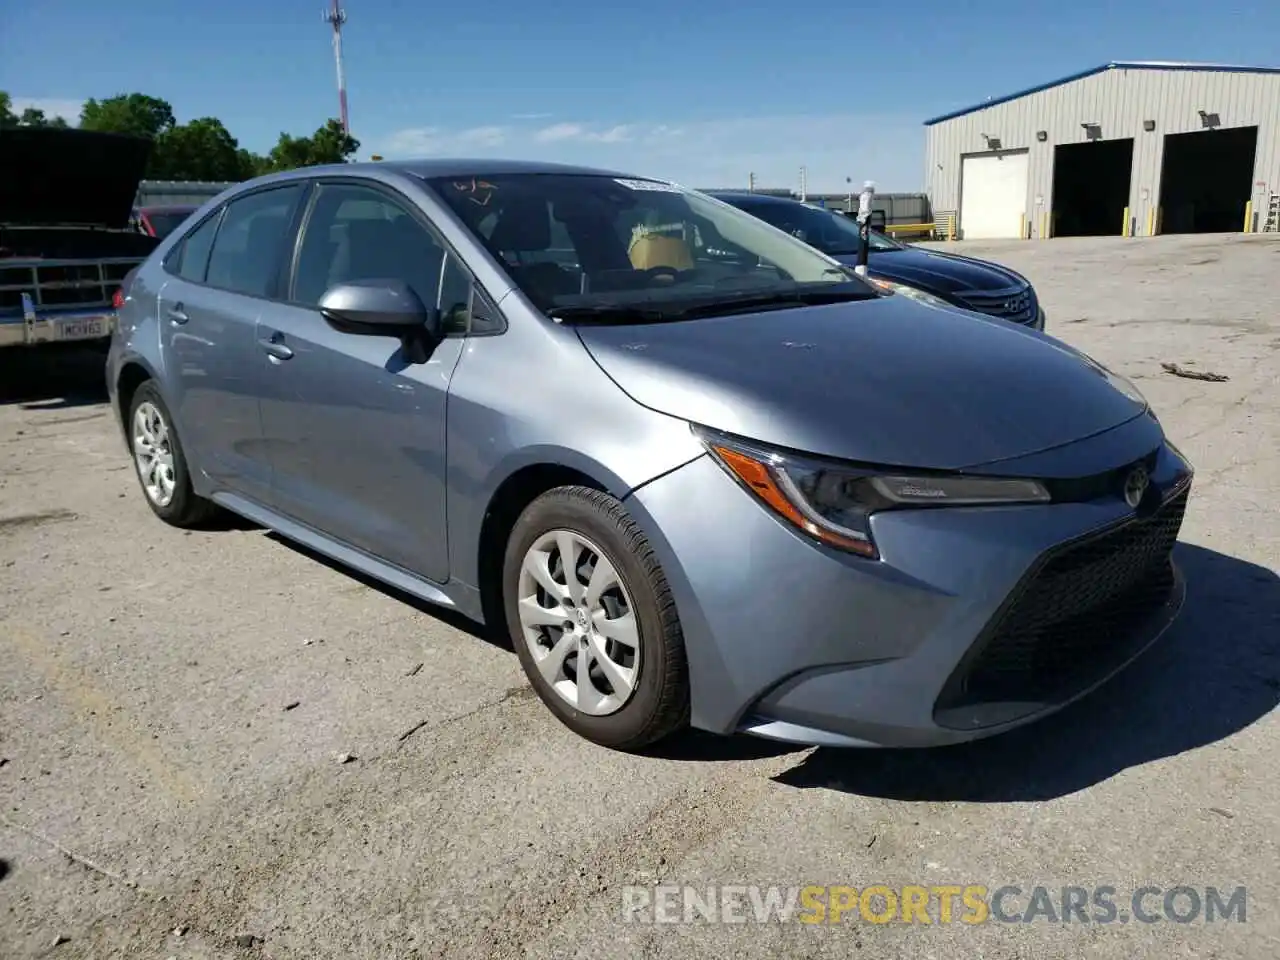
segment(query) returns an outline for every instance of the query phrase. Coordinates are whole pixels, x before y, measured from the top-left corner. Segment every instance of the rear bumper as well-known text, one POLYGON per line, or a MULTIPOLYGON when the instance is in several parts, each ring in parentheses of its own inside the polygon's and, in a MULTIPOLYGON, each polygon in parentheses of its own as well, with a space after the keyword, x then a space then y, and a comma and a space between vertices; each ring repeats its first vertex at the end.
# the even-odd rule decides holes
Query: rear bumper
POLYGON ((29 312, 23 317, 0 322, 0 347, 27 346, 58 343, 100 341, 110 338, 116 324, 116 312, 110 308, 94 308, 83 310, 68 310, 45 315, 29 312))

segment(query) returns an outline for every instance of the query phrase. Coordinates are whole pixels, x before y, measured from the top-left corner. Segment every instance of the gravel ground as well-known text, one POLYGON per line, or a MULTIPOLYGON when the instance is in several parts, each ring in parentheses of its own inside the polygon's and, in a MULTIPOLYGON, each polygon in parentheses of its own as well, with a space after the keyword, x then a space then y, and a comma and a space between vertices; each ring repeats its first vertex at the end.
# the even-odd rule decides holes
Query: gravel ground
POLYGON ((1280 241, 1236 236, 955 244, 952 249, 1009 262, 1038 284, 1053 332, 1137 380, 1199 472, 1179 551, 1191 586, 1186 614, 1164 641, 1124 675, 1056 719, 979 745, 929 752, 791 750, 751 740, 691 736, 655 757, 613 754, 572 737, 529 693, 513 653, 470 627, 330 566, 245 523, 193 534, 167 528, 148 513, 101 392, 101 357, 11 352, 0 360, 0 822, 0 957, 246 958, 557 957, 1082 957, 1275 957, 1280 954, 1280 720, 1280 511, 1280 241), (1020 885, 1005 912, 1024 911, 1034 886, 1115 886, 1122 917, 1136 887, 1248 888, 1246 922, 961 923, 778 922, 623 923, 625 888, 657 882, 698 885, 1020 885), (1229 376, 1223 383, 1184 379, 1162 371, 1161 361, 1229 376))

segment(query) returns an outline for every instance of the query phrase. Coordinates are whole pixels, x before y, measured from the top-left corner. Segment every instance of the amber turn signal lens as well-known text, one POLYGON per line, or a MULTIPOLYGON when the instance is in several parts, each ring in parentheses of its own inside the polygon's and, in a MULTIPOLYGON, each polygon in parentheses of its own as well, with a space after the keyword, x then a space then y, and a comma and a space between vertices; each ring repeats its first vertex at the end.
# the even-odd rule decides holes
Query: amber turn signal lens
POLYGON ((782 490, 769 466, 739 451, 715 444, 712 448, 723 464, 750 490, 775 512, 809 536, 833 547, 873 559, 878 559, 878 553, 874 545, 868 541, 843 536, 811 520, 799 506, 782 490))

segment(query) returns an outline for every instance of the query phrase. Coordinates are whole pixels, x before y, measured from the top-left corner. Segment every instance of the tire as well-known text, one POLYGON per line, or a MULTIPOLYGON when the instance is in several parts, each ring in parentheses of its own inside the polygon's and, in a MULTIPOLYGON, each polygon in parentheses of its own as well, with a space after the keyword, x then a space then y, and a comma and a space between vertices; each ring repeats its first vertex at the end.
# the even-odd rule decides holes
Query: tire
POLYGON ((685 728, 689 721, 689 678, 682 632, 671 591, 648 541, 618 499, 588 487, 568 486, 552 489, 532 502, 517 520, 508 539, 503 568, 503 605, 511 639, 527 677, 543 703, 571 730, 596 744, 624 751, 640 750, 685 728), (570 605, 559 545, 562 535, 568 536, 581 590, 576 603, 570 605), (616 584, 593 598, 587 582, 604 558, 616 584), (546 582, 532 572, 539 560, 550 561, 546 570, 560 595, 539 586, 546 582), (589 658, 587 690, 577 683, 577 664, 583 655, 589 658))
POLYGON ((126 425, 129 446, 138 479, 148 506, 164 522, 179 528, 197 527, 208 521, 216 511, 214 504, 196 495, 192 487, 186 459, 172 418, 153 380, 147 380, 138 386, 131 400, 126 425), (142 425, 142 420, 148 420, 153 424, 150 435, 154 440, 161 431, 154 425, 157 417, 168 443, 162 445, 159 469, 149 480, 142 453, 146 446, 142 438, 147 432, 142 425))

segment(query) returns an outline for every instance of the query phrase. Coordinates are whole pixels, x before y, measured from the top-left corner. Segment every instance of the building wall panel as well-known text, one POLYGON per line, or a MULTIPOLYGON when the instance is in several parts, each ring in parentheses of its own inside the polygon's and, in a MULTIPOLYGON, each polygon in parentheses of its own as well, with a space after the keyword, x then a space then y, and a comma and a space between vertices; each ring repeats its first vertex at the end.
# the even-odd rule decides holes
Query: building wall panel
POLYGON ((934 212, 959 209, 961 157, 989 149, 983 135, 999 138, 1002 150, 1026 148, 1030 154, 1026 210, 1033 236, 1040 236, 1052 204, 1054 146, 1088 140, 1082 123, 1097 122, 1104 139, 1134 138, 1134 154, 1129 206, 1138 233, 1145 233, 1149 212, 1158 205, 1164 135, 1203 130, 1199 110, 1218 114, 1221 127, 1259 126, 1254 178, 1255 209, 1262 205, 1267 192, 1280 192, 1280 74, 1187 70, 1114 68, 927 126, 925 184, 934 212), (1143 129, 1143 120, 1156 121, 1152 132, 1143 129), (1035 139, 1041 129, 1048 134, 1045 143, 1035 139))

